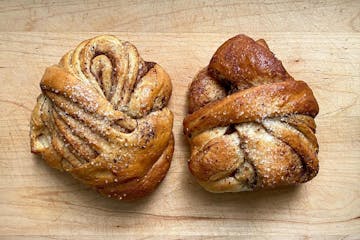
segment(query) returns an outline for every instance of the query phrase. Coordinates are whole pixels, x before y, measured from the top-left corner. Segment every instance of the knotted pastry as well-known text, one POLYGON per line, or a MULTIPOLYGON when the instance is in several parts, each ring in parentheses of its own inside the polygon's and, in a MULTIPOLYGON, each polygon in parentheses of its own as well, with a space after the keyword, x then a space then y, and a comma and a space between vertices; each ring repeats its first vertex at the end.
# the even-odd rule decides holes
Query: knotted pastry
POLYGON ((317 173, 319 168, 317 156, 318 148, 317 140, 314 134, 316 128, 314 119, 319 110, 317 102, 311 90, 305 82, 295 80, 287 73, 282 64, 269 49, 265 41, 261 39, 256 41, 244 35, 238 35, 225 42, 215 53, 207 67, 199 72, 192 82, 189 92, 189 114, 184 120, 184 132, 191 146, 191 156, 189 162, 189 168, 191 172, 205 189, 212 192, 231 192, 246 191, 280 186, 301 183, 311 180, 317 173))
POLYGON ((63 56, 59 64, 47 68, 40 83, 42 94, 38 97, 37 102, 32 114, 30 135, 32 152, 41 155, 50 166, 67 172, 84 183, 93 187, 98 191, 111 197, 121 199, 132 199, 141 197, 153 191, 162 180, 168 171, 173 154, 174 144, 172 131, 173 113, 166 107, 171 96, 172 86, 168 74, 156 63, 143 61, 135 47, 131 43, 120 40, 113 36, 99 36, 83 42, 72 51, 63 56))

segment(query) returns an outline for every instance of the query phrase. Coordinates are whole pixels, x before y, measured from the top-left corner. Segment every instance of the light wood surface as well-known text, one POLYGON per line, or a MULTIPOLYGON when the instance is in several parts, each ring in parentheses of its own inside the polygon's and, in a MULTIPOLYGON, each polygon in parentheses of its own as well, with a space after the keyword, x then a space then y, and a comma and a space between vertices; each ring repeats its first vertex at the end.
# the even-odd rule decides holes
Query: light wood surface
POLYGON ((58 33, 2 33, 0 37, 0 50, 2 54, 0 60, 0 104, 2 112, 0 119, 0 235, 54 235, 56 239, 68 234, 104 234, 108 236, 123 234, 134 237, 163 234, 182 237, 191 236, 221 236, 245 234, 295 234, 300 237, 316 234, 329 234, 359 236, 360 220, 359 182, 360 178, 360 115, 359 100, 360 80, 359 49, 360 35, 346 34, 260 33, 252 33, 252 37, 262 37, 268 40, 269 45, 295 78, 306 80, 312 88, 320 104, 320 113, 317 119, 320 148, 320 173, 314 180, 301 186, 250 193, 228 194, 210 194, 201 189, 187 171, 188 148, 182 133, 182 120, 186 111, 186 94, 188 85, 197 71, 207 63, 217 46, 230 36, 225 34, 181 34, 114 33, 120 38, 129 40, 136 45, 144 58, 158 62, 166 69, 172 78, 174 89, 170 106, 175 114, 174 132, 176 137, 176 148, 171 168, 165 180, 150 197, 133 203, 121 202, 104 198, 64 174, 51 169, 38 158, 30 154, 28 133, 30 112, 39 93, 39 82, 45 67, 58 61, 61 55, 82 40, 95 35, 91 33, 62 34, 58 33))
POLYGON ((142 1, 25 1, 0 1, 0 239, 108 239, 112 237, 124 239, 239 239, 240 234, 245 239, 360 239, 360 12, 360 1, 142 1), (58 62, 61 56, 84 39, 101 34, 97 31, 109 32, 136 45, 144 59, 155 61, 162 65, 171 76, 174 89, 170 104, 175 115, 174 130, 176 143, 174 157, 168 175, 158 189, 149 197, 136 202, 121 202, 104 198, 65 174, 49 168, 42 160, 30 153, 29 140, 29 124, 30 114, 40 90, 39 83, 45 67, 58 62), (186 95, 188 86, 196 72, 206 65, 216 48, 224 41, 237 33, 245 33, 254 38, 264 38, 292 76, 308 82, 319 102, 320 112, 316 120, 318 126, 317 135, 320 146, 320 171, 317 177, 310 182, 300 186, 256 192, 230 194, 213 194, 205 192, 194 180, 187 169, 188 147, 182 132, 182 121, 186 112, 186 95))
POLYGON ((100 0, 74 0, 52 1, 9 0, 0 2, 0 31, 49 31, 53 32, 80 31, 114 31, 159 32, 175 32, 179 33, 188 32, 252 32, 256 31, 267 32, 286 32, 290 31, 303 32, 360 32, 360 0, 333 0, 321 1, 299 0, 246 0, 206 1, 186 0, 179 1, 173 0, 125 1, 100 0))

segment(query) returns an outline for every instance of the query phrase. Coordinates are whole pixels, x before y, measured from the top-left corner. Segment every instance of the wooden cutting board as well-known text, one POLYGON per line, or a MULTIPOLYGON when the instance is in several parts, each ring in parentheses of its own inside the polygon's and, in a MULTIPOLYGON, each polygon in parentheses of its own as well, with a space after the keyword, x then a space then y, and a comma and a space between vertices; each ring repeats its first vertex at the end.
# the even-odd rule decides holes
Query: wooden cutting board
POLYGON ((173 90, 170 106, 175 115, 174 130, 176 144, 172 165, 165 180, 150 197, 134 202, 123 202, 105 198, 65 174, 49 168, 41 159, 31 154, 29 146, 29 117, 39 91, 39 82, 46 66, 57 63, 62 55, 83 40, 96 35, 91 33, 0 33, 0 201, 0 237, 8 240, 10 235, 23 236, 27 239, 50 235, 55 239, 68 239, 72 235, 89 235, 75 239, 95 239, 97 235, 113 236, 118 235, 131 239, 152 236, 162 239, 175 239, 187 237, 221 239, 226 236, 270 234, 295 234, 296 238, 302 239, 319 234, 337 235, 354 239, 360 236, 360 107, 360 34, 301 33, 246 33, 255 38, 264 38, 292 76, 305 81, 311 86, 320 106, 320 112, 317 118, 317 135, 320 146, 320 172, 314 180, 301 186, 255 192, 216 194, 207 193, 194 181, 187 168, 189 150, 182 132, 182 121, 186 112, 186 95, 188 86, 196 72, 207 64, 216 48, 232 35, 226 34, 165 34, 120 32, 114 34, 122 39, 130 41, 136 45, 144 59, 155 61, 162 65, 172 78, 173 90))

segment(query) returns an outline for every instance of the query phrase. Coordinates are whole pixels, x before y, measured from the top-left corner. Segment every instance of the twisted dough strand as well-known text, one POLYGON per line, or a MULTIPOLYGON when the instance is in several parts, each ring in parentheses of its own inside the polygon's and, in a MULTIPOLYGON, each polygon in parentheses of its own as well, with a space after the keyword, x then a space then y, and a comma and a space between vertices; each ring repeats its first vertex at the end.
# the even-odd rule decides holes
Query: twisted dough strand
POLYGON ((320 110, 311 90, 305 82, 294 80, 287 72, 262 39, 255 41, 244 35, 238 35, 224 43, 216 52, 210 62, 209 66, 200 71, 191 84, 189 92, 189 114, 184 120, 184 132, 191 144, 191 157, 189 163, 190 170, 204 188, 213 192, 229 192, 250 190, 299 183, 308 181, 316 175, 319 169, 317 156, 318 144, 315 135, 315 125, 314 118, 320 110))
POLYGON ((98 191, 111 197, 122 199, 138 198, 152 191, 164 177, 170 165, 174 144, 172 131, 173 115, 167 107, 172 88, 170 78, 158 64, 143 61, 135 48, 131 43, 122 41, 113 36, 99 36, 82 42, 73 50, 64 55, 59 64, 47 68, 40 84, 42 91, 33 112, 31 122, 31 148, 33 153, 41 154, 43 158, 51 166, 68 172, 81 181, 92 186, 98 191))

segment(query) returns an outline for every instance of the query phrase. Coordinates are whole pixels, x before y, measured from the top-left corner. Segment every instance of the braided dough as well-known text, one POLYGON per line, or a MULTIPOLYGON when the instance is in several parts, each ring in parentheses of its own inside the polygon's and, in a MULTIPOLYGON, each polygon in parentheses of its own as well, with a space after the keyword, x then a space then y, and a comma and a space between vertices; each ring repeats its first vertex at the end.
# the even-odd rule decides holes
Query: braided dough
POLYGON ((42 94, 38 97, 37 102, 32 114, 30 135, 32 152, 40 155, 52 167, 68 172, 75 178, 110 197, 121 199, 132 199, 141 197, 153 191, 162 180, 168 171, 173 153, 174 143, 172 131, 173 121, 173 113, 166 107, 171 96, 172 86, 168 74, 156 63, 143 61, 139 55, 137 49, 131 43, 120 40, 113 36, 99 36, 83 42, 73 50, 64 55, 59 64, 47 68, 40 83, 42 94))
POLYGON ((317 173, 319 168, 317 156, 318 150, 318 144, 315 135, 315 127, 314 117, 318 114, 319 108, 316 100, 311 90, 304 81, 296 81, 287 73, 282 64, 269 49, 265 41, 261 39, 256 41, 244 35, 238 35, 225 42, 215 53, 210 62, 209 66, 200 71, 194 79, 189 90, 189 114, 184 120, 184 132, 187 137, 191 147, 191 157, 189 161, 189 168, 191 172, 205 189, 212 192, 232 192, 245 191, 301 183, 311 180, 317 173))

